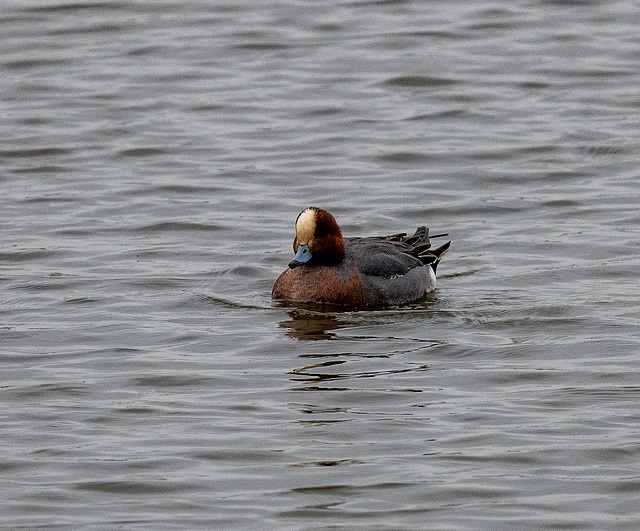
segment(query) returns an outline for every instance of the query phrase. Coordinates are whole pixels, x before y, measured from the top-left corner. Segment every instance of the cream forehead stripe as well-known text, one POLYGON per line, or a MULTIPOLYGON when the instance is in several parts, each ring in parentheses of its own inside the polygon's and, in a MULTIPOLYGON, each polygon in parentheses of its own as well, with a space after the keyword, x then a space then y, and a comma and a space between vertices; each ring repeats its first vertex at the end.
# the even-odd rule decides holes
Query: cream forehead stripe
POLYGON ((307 209, 300 214, 296 223, 296 233, 298 244, 304 245, 309 243, 313 239, 316 223, 316 211, 309 209, 307 209))

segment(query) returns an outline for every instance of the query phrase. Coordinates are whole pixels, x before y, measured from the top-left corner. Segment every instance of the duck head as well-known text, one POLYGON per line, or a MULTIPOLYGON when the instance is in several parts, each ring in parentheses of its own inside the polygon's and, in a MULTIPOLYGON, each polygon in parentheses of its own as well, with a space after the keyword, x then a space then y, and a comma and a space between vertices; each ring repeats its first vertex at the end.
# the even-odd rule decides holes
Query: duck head
POLYGON ((289 268, 293 269, 304 264, 330 266, 338 263, 344 258, 344 244, 340 228, 334 218, 328 211, 315 207, 309 207, 298 215, 296 222, 296 234, 293 244, 295 255, 294 259, 288 264, 289 268))

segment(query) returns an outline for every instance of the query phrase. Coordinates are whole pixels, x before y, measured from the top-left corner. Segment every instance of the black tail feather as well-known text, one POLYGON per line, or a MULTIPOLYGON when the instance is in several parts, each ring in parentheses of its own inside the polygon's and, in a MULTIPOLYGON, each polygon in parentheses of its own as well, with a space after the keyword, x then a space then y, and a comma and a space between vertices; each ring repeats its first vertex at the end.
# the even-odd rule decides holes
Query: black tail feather
POLYGON ((450 241, 437 248, 429 250, 428 253, 436 256, 436 260, 431 263, 430 264, 434 271, 435 274, 437 266, 442 258, 449 250, 451 246, 451 241, 450 241))

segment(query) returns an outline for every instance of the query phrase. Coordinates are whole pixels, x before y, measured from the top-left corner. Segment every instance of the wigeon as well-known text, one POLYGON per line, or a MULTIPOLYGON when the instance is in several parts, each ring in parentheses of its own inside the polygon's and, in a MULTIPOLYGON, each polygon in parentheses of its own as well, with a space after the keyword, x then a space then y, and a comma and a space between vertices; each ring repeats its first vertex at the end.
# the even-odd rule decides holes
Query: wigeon
MULTIPOLYGON (((418 227, 414 235, 409 237, 404 233, 388 236, 343 238, 339 225, 327 210, 311 206, 299 214, 296 221, 296 234, 293 244, 295 256, 273 285, 272 298, 298 302, 304 302, 351 307, 394 305, 405 303, 418 299, 436 288, 436 271, 438 264, 451 245, 450 241, 433 250, 429 241, 429 231, 425 226, 418 227)), ((440 234, 432 237, 446 236, 440 234)))

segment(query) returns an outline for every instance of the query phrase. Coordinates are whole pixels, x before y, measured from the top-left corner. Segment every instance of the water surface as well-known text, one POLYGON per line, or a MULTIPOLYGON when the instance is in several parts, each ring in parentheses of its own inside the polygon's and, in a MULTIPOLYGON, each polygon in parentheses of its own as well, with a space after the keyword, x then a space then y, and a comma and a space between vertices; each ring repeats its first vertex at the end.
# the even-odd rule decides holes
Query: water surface
POLYGON ((0 343, 2 422, 0 504, 6 529, 364 529, 368 530, 637 529, 640 524, 639 232, 640 8, 632 1, 407 2, 387 1, 289 2, 57 2, 16 1, 1 10, 0 285, 0 343), (298 212, 311 204, 330 209, 348 237, 411 231, 421 224, 449 233, 454 246, 440 265, 437 294, 401 308, 347 312, 272 303, 270 286, 292 256, 293 223, 298 212))

